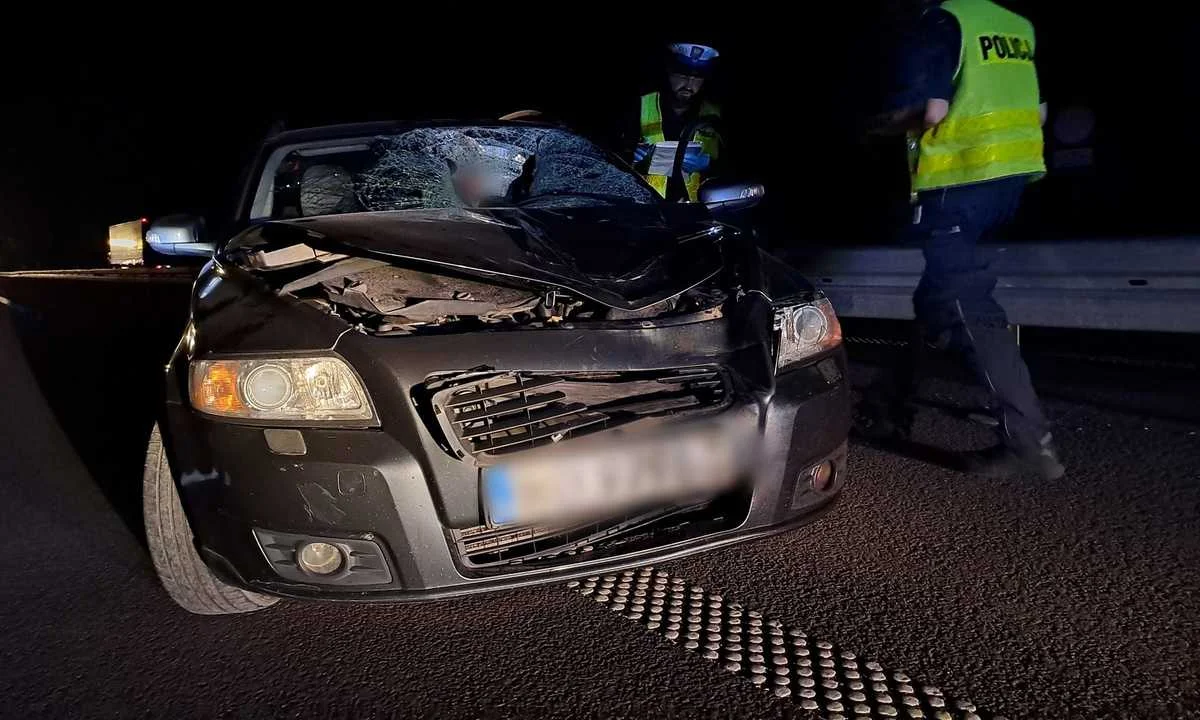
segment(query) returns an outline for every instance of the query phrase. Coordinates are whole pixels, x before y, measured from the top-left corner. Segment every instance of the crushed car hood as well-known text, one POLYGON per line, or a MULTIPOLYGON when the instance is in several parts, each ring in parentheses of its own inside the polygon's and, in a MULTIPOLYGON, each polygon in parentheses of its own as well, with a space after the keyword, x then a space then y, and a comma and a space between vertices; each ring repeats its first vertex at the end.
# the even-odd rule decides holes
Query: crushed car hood
POLYGON ((271 244, 299 242, 328 251, 431 263, 477 275, 512 278, 557 287, 615 308, 637 310, 678 294, 712 277, 721 270, 726 228, 708 218, 698 207, 662 205, 539 209, 511 208, 471 210, 461 209, 414 210, 342 214, 271 222, 249 229, 271 244))

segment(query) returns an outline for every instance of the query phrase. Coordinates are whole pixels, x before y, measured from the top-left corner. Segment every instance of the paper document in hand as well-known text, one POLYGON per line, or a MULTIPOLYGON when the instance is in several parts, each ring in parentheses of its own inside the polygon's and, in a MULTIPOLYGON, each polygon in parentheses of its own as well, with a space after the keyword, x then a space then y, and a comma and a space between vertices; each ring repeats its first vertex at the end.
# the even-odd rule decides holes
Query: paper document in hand
MULTIPOLYGON (((654 144, 648 174, 653 175, 670 175, 673 167, 678 145, 678 141, 663 141, 654 144)), ((688 144, 688 149, 698 153, 701 149, 701 143, 692 142, 688 144)))

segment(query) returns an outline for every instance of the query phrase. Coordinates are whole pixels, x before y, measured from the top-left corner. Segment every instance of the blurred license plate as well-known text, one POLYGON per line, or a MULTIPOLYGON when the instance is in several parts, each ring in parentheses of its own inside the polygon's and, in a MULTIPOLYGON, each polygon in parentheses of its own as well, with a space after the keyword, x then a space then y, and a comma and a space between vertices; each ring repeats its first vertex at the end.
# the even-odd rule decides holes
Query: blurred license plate
POLYGON ((482 476, 482 495, 488 522, 493 525, 521 524, 602 518, 635 507, 665 506, 711 496, 731 486, 737 481, 741 467, 735 442, 715 428, 705 428, 650 442, 628 443, 582 454, 558 453, 484 468, 482 476))

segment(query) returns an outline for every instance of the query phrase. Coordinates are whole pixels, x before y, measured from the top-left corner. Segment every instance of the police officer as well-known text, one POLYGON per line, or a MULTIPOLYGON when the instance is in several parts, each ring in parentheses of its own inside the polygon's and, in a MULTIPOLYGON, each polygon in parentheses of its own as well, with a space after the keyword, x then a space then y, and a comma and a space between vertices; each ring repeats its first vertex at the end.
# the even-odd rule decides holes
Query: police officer
MULTIPOLYGON (((920 336, 913 346, 958 352, 990 394, 1000 442, 996 446, 964 455, 967 470, 990 476, 1007 476, 1027 469, 1046 479, 1056 479, 1064 473, 1027 369, 1001 306, 993 298, 996 276, 977 245, 1012 219, 1026 184, 1044 174, 1042 126, 1046 117, 1035 72, 1035 30, 1029 21, 989 0, 947 0, 926 10, 918 30, 922 41, 911 58, 909 98, 891 118, 894 124, 908 125, 914 228, 923 243, 925 270, 912 300, 920 336)), ((908 362, 868 390, 857 419, 859 432, 876 437, 906 434, 912 418, 905 403, 914 386, 914 364, 908 362)))
POLYGON ((722 140, 719 132, 720 112, 718 107, 705 99, 705 85, 719 55, 715 48, 686 42, 668 45, 668 65, 663 90, 642 95, 640 110, 640 138, 633 155, 635 166, 645 173, 648 182, 666 199, 696 201, 701 180, 714 174, 721 151, 722 140), (656 142, 676 141, 685 146, 689 143, 699 143, 699 149, 686 148, 681 158, 677 158, 671 175, 649 174, 648 167, 656 142))

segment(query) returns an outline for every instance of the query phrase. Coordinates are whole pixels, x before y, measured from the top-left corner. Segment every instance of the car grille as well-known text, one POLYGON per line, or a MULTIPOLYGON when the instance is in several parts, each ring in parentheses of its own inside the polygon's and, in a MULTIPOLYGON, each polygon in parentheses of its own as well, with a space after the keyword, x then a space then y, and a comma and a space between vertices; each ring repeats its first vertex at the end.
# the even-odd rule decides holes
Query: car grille
POLYGON ((528 525, 495 527, 486 525, 448 531, 451 546, 464 568, 471 572, 510 572, 524 568, 567 565, 641 550, 694 538, 736 527, 744 521, 749 509, 749 493, 734 493, 689 507, 665 507, 567 528, 528 525))
POLYGON ((459 456, 501 455, 616 427, 635 420, 724 406, 728 398, 727 378, 718 366, 706 366, 659 371, 548 374, 513 372, 472 379, 437 390, 433 396, 434 411, 444 435, 456 441, 459 456))
POLYGON ((476 567, 541 559, 554 559, 561 555, 572 555, 591 552, 594 548, 593 544, 602 538, 649 521, 668 512, 660 511, 617 518, 601 523, 591 523, 569 528, 559 528, 529 525, 496 527, 484 525, 453 532, 459 554, 470 565, 476 567))

